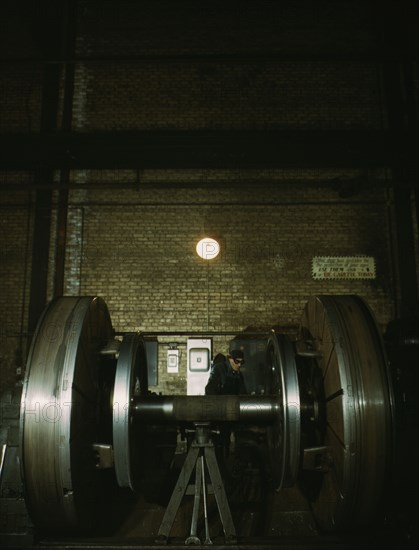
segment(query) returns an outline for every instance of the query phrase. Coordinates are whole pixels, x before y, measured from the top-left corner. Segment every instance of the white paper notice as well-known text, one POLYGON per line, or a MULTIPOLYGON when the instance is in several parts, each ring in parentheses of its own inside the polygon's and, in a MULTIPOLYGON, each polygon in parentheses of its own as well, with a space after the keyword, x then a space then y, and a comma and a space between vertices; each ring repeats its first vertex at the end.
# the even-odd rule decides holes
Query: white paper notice
POLYGON ((312 279, 376 279, 375 259, 373 257, 363 256, 337 256, 335 257, 313 257, 312 262, 312 279))

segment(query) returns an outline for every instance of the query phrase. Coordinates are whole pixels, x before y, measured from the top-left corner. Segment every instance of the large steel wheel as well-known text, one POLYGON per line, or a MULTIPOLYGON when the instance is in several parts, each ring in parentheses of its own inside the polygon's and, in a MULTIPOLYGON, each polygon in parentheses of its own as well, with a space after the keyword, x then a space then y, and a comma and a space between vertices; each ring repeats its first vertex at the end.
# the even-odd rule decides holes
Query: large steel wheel
POLYGON ((267 374, 265 394, 278 396, 278 402, 277 419, 275 423, 267 428, 266 437, 267 441, 270 472, 276 490, 294 485, 297 479, 298 470, 300 459, 300 402, 298 381, 294 350, 290 341, 285 335, 274 334, 268 338, 266 357, 267 374))
POLYGON ((393 407, 386 360, 379 332, 371 313, 362 299, 354 296, 319 296, 309 300, 303 314, 299 336, 313 352, 322 373, 324 392, 325 426, 316 432, 323 434, 323 441, 313 442, 326 448, 328 467, 321 472, 303 472, 304 485, 310 497, 314 516, 323 531, 329 531, 365 525, 371 522, 379 508, 388 479, 387 475, 392 461, 392 413, 393 407))
POLYGON ((92 444, 103 439, 103 428, 100 424, 102 389, 99 382, 103 374, 100 351, 112 335, 112 326, 106 305, 102 299, 89 297, 63 297, 55 300, 48 306, 38 324, 29 355, 22 397, 21 426, 22 456, 22 469, 27 503, 34 523, 47 531, 81 530, 91 527, 102 497, 100 484, 103 480, 97 470, 92 444))
POLYGON ((138 433, 142 426, 135 429, 131 406, 132 398, 148 394, 148 377, 146 351, 143 338, 138 333, 128 333, 124 337, 120 348, 116 371, 113 398, 113 442, 116 477, 120 487, 128 487, 134 491, 139 489, 139 467, 141 456, 141 440, 138 433))

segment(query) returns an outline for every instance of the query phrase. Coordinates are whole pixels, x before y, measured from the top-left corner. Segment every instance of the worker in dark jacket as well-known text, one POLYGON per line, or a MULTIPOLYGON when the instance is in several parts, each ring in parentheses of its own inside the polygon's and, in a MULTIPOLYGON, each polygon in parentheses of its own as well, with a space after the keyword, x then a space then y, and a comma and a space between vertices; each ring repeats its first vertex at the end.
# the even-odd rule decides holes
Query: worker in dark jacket
MULTIPOLYGON (((205 388, 205 395, 236 395, 247 394, 246 390, 243 375, 240 369, 244 362, 244 354, 242 350, 232 350, 227 356, 220 353, 215 356, 208 382, 205 388)), ((224 477, 227 473, 227 462, 235 436, 232 432, 230 426, 221 426, 219 430, 219 434, 216 441, 216 455, 224 477)))
POLYGON ((219 354, 215 357, 208 382, 205 388, 205 395, 241 395, 247 393, 242 372, 239 371, 244 362, 244 354, 242 350, 237 349, 232 351, 226 356, 219 354))

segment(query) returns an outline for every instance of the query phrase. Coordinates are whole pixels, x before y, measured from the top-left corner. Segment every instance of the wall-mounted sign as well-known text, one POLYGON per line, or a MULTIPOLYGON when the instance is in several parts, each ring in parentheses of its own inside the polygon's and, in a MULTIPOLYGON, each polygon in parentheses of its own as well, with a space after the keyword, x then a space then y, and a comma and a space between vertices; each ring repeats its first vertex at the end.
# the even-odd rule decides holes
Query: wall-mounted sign
POLYGON ((337 256, 333 257, 313 257, 312 262, 312 277, 317 280, 322 279, 375 279, 376 275, 375 265, 375 261, 373 257, 365 256, 337 256))
POLYGON ((169 349, 167 352, 167 373, 174 374, 178 374, 179 372, 179 350, 177 349, 169 349))

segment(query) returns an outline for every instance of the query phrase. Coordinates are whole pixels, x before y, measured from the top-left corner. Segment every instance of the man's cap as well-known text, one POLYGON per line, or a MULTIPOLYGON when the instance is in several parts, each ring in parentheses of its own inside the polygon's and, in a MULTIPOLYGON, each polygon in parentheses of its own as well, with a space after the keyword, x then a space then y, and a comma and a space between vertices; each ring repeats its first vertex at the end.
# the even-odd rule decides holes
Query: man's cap
POLYGON ((242 359, 244 362, 244 354, 242 350, 240 349, 235 349, 230 352, 230 356, 234 359, 242 359))

